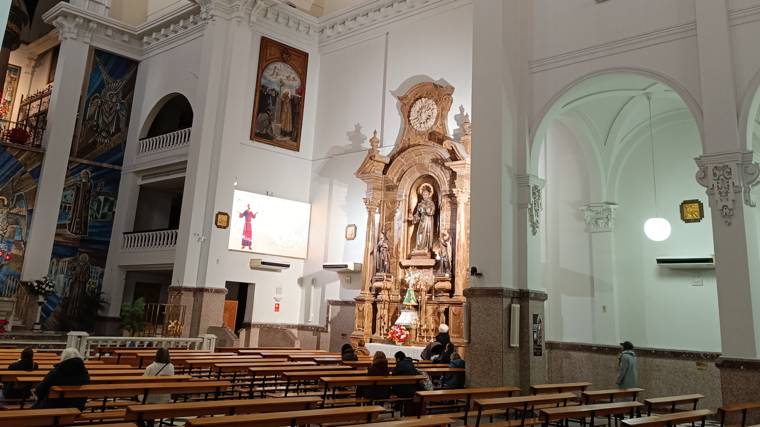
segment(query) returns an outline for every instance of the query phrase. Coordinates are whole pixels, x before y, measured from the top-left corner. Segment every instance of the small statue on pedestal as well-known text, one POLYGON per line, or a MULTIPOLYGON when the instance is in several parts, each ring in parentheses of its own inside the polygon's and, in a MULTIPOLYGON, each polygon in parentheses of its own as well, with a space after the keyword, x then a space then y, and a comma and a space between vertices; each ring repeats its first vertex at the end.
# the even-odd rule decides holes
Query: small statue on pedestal
POLYGON ((432 199, 433 193, 433 189, 432 185, 425 183, 420 186, 419 192, 422 198, 417 205, 412 220, 413 224, 418 224, 414 252, 426 252, 430 250, 434 242, 435 222, 436 207, 432 199))
POLYGON ((373 255, 375 266, 375 273, 390 273, 390 249, 389 240, 385 232, 381 232, 377 243, 373 251, 373 255))
POLYGON ((451 268, 451 259, 453 254, 451 242, 451 238, 447 230, 443 230, 440 236, 433 245, 433 249, 440 261, 440 265, 441 273, 450 275, 452 271, 451 268))

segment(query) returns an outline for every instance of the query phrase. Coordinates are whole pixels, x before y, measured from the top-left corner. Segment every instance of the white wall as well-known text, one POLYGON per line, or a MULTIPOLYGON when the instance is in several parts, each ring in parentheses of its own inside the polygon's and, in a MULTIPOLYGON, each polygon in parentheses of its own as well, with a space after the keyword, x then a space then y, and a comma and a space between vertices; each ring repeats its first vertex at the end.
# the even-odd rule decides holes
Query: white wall
POLYGON ((146 187, 140 187, 133 231, 158 230, 168 228, 169 224, 172 201, 172 193, 156 190, 146 187))
MULTIPOLYGON (((147 0, 147 21, 157 19, 181 7, 191 3, 189 0, 147 0)), ((130 1, 132 0, 125 0, 130 1)))
POLYGON ((137 26, 146 22, 147 18, 148 5, 151 0, 112 0, 109 12, 109 17, 133 26, 137 26))

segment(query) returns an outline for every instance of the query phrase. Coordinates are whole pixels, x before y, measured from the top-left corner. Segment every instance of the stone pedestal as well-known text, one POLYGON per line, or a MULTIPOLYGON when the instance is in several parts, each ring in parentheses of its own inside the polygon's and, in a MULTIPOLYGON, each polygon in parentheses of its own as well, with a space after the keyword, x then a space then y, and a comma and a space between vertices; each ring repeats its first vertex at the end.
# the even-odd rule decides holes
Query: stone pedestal
MULTIPOLYGON (((470 340, 467 346, 467 364, 468 370, 466 382, 467 388, 515 386, 527 390, 531 384, 547 383, 548 378, 548 353, 542 340, 542 356, 534 356, 533 335, 533 315, 538 313, 543 323, 545 293, 499 287, 483 288, 470 288, 463 293, 470 305, 470 340), (520 305, 519 347, 510 347, 511 321, 511 311, 515 305, 520 305)), ((453 306, 452 312, 456 312, 459 307, 453 306)))
POLYGON ((186 307, 182 337, 196 337, 200 335, 205 334, 210 326, 223 326, 224 302, 227 288, 196 287, 183 287, 171 286, 168 290, 176 295, 179 304, 187 306, 186 307))

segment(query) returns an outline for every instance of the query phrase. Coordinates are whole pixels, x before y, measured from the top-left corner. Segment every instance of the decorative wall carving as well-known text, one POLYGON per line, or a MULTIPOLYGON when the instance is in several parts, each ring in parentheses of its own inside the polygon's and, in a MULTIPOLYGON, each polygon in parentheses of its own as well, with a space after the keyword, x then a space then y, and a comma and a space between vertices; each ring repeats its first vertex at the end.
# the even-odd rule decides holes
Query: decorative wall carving
POLYGON ((543 209, 542 202, 542 198, 541 187, 537 185, 531 185, 531 199, 529 207, 530 222, 533 235, 536 235, 538 231, 540 223, 540 213, 543 209))
POLYGON ((531 228, 532 235, 536 236, 540 226, 540 213, 543 209, 542 202, 542 195, 541 191, 545 185, 545 181, 534 175, 518 175, 519 199, 519 209, 527 209, 527 220, 531 228))
POLYGON ((615 218, 618 205, 613 203, 602 202, 604 203, 593 203, 580 208, 584 213, 584 218, 587 223, 590 224, 590 232, 601 232, 612 231, 615 227, 615 218))
POLYGON ((754 187, 760 183, 760 168, 754 160, 754 153, 750 151, 736 152, 704 155, 695 159, 699 169, 696 175, 697 182, 707 189, 706 193, 710 196, 709 205, 720 215, 727 226, 731 224, 736 204, 737 193, 741 193, 742 202, 749 207, 755 207, 756 203, 753 192, 754 187))

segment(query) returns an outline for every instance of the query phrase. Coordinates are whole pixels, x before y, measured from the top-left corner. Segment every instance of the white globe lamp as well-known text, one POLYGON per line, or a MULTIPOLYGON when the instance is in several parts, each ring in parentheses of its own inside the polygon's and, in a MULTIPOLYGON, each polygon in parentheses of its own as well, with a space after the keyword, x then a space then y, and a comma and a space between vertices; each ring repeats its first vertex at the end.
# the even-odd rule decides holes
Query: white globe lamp
POLYGON ((666 219, 662 218, 650 218, 645 224, 645 233, 647 237, 654 241, 663 241, 667 239, 671 233, 671 227, 669 223, 666 219))

